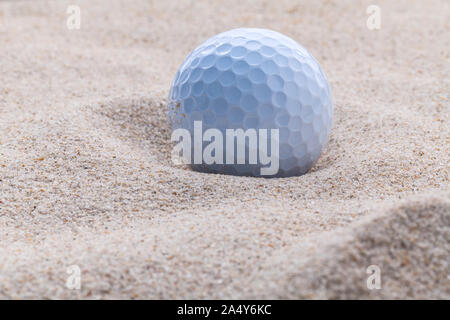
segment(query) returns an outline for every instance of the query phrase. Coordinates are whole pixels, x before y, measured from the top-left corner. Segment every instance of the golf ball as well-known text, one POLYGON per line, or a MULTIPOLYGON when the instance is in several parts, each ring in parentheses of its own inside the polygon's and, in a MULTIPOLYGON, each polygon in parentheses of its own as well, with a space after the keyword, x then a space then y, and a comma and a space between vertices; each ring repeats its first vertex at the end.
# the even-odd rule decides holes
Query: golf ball
POLYGON ((184 61, 175 75, 168 98, 169 117, 173 130, 183 129, 186 134, 173 135, 171 140, 186 143, 175 152, 185 152, 184 159, 195 171, 250 176, 283 177, 302 175, 312 167, 328 142, 332 124, 333 110, 331 93, 327 78, 318 63, 307 50, 294 40, 275 31, 252 28, 240 28, 218 34, 197 47, 184 61))

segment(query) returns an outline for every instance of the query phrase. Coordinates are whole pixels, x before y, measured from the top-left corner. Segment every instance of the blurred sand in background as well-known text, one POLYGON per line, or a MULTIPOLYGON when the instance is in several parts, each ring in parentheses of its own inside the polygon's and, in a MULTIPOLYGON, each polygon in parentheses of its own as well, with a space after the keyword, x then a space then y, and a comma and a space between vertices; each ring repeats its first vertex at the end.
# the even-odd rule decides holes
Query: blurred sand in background
POLYGON ((0 298, 443 298, 450 299, 449 266, 450 221, 449 180, 450 5, 448 1, 376 1, 381 9, 381 29, 370 31, 366 26, 368 1, 226 1, 226 5, 218 1, 103 1, 0 1, 0 298), (170 129, 166 121, 166 97, 174 74, 186 55, 208 37, 235 27, 262 27, 277 30, 297 40, 316 57, 328 77, 334 96, 335 120, 330 143, 313 170, 305 176, 281 179, 264 179, 203 174, 172 166, 169 157, 170 129), (67 5, 78 4, 81 9, 81 30, 67 30, 67 5), (366 268, 376 264, 381 270, 382 290, 368 290, 366 268), (77 264, 81 270, 81 290, 66 289, 67 267, 77 264))

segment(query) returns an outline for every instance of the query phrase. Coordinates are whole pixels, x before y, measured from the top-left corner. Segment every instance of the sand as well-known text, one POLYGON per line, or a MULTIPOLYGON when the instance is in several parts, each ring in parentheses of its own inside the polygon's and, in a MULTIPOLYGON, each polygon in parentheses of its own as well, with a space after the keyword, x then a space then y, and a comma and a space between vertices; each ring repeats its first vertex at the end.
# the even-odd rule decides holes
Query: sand
POLYGON ((450 245, 450 191, 449 178, 450 6, 448 1, 376 1, 381 9, 381 30, 369 30, 366 26, 368 1, 228 1, 225 7, 214 1, 195 1, 181 5, 171 1, 24 1, 0 2, 0 298, 7 299, 113 299, 207 298, 320 299, 450 299, 449 257, 450 245), (242 26, 272 28, 297 40, 317 58, 329 79, 334 98, 335 119, 330 142, 313 170, 304 176, 280 179, 266 179, 205 174, 174 166, 169 159, 169 127, 166 120, 166 99, 174 73, 187 54, 204 40, 217 33, 242 26), (66 8, 74 3, 81 7, 81 30, 66 29, 66 8), (368 290, 366 269, 373 264, 380 268, 381 289, 368 290), (81 272, 81 288, 75 291, 66 287, 69 266, 77 265, 81 272))

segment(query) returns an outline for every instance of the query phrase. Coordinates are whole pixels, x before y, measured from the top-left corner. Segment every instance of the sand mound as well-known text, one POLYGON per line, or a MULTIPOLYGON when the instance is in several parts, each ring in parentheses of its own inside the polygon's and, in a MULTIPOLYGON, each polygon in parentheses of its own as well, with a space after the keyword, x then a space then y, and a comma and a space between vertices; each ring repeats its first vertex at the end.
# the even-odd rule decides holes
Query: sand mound
POLYGON ((351 227, 309 238, 301 246, 280 252, 271 259, 270 266, 262 267, 263 272, 251 278, 250 282, 256 282, 260 288, 260 293, 255 295, 249 294, 253 298, 269 298, 294 299, 303 298, 326 299, 367 299, 377 298, 388 299, 409 298, 432 299, 450 299, 450 290, 448 274, 449 266, 448 256, 450 249, 450 193, 434 196, 423 196, 413 200, 405 201, 395 207, 371 215, 356 223, 351 227), (366 272, 368 267, 374 265, 380 268, 381 289, 368 290, 367 281, 370 274, 366 272), (292 257, 288 264, 284 259, 287 256, 292 257), (277 279, 274 284, 268 279, 277 279))

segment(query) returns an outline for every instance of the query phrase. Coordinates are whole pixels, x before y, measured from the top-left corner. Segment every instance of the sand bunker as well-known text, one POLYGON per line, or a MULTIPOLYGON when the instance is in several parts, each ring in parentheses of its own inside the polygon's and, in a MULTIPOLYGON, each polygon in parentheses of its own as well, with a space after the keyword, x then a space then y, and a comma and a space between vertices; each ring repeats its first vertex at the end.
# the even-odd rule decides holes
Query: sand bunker
POLYGON ((0 298, 381 298, 450 298, 448 278, 449 235, 449 63, 449 6, 447 1, 381 1, 382 17, 381 30, 371 31, 366 26, 366 6, 349 0, 337 3, 266 1, 245 4, 241 1, 221 7, 208 0, 181 5, 166 1, 76 1, 82 12, 81 30, 67 30, 67 1, 0 2, 0 298), (330 142, 315 167, 305 176, 282 179, 264 179, 205 174, 174 166, 169 160, 169 129, 166 119, 166 99, 172 78, 186 55, 201 42, 216 33, 241 26, 263 27, 280 31, 298 41, 317 58, 329 79, 335 102, 335 120, 330 142), (368 290, 366 268, 377 264, 381 273, 381 290, 368 290), (70 266, 77 266, 81 273, 81 290, 70 290, 66 285, 70 266))

